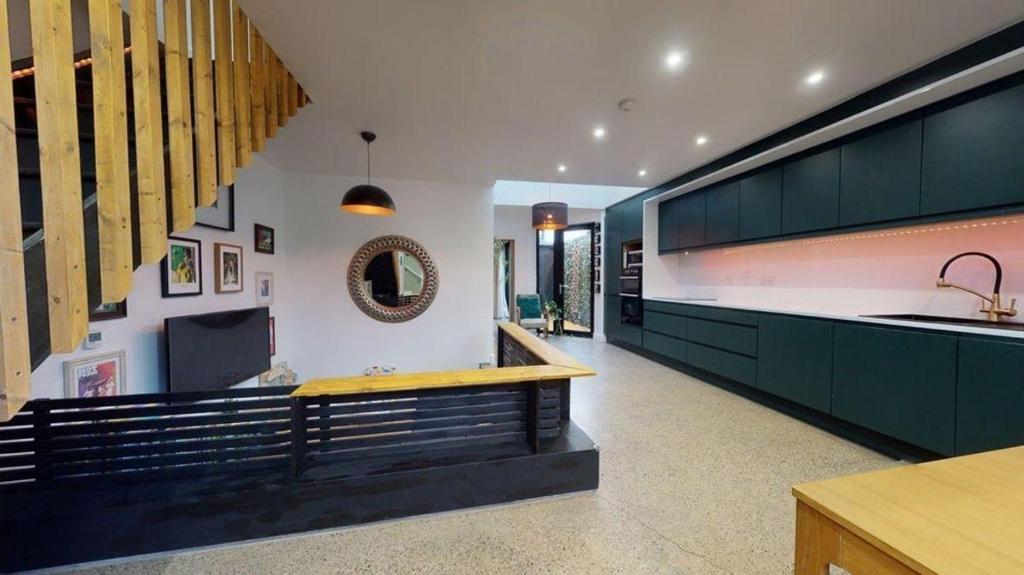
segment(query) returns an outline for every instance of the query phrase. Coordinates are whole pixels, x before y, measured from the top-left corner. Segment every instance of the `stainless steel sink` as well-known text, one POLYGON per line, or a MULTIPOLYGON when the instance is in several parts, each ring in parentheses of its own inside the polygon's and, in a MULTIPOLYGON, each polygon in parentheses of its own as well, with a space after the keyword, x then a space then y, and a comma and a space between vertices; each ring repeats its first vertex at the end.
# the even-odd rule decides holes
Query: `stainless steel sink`
POLYGON ((946 317, 914 314, 881 314, 879 315, 864 315, 860 317, 922 322, 946 324, 984 328, 1009 330, 1016 331, 1024 331, 1024 323, 1010 322, 996 322, 978 319, 946 317))

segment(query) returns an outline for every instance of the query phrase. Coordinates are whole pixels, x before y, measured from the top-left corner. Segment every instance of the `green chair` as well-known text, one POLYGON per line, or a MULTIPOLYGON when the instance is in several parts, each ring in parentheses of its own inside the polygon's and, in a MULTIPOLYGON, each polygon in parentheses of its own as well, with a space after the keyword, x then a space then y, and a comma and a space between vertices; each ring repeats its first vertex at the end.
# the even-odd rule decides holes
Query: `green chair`
POLYGON ((541 301, 539 294, 516 294, 516 323, 522 327, 528 329, 535 329, 546 338, 548 335, 548 321, 543 312, 541 301))

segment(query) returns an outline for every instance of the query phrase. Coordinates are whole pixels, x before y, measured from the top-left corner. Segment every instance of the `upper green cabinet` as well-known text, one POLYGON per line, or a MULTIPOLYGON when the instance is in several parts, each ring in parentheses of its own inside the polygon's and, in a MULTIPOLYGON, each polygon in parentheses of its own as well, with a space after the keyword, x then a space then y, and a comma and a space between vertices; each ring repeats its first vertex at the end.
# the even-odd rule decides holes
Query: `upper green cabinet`
POLYGON ((641 240, 643 235, 643 198, 633 198, 622 205, 622 242, 628 242, 641 240))
POLYGON ((1019 85, 929 116, 924 119, 921 212, 926 215, 1005 205, 1024 202, 1024 163, 1021 153, 1024 148, 1024 85, 1019 85))
POLYGON ((782 168, 775 168, 747 177, 739 181, 739 240, 746 240, 778 236, 781 232, 782 204, 782 168))
POLYGON ((782 233, 788 234, 819 230, 837 227, 839 220, 840 171, 840 148, 833 148, 785 165, 783 172, 782 233))
POLYGON ((1024 365, 1024 342, 1018 343, 982 338, 961 337, 959 344, 959 361, 958 366, 956 454, 965 454, 1014 446, 1024 444, 1024 381, 1019 368, 1024 365))
POLYGON ((956 416, 957 352, 958 338, 954 335, 846 324, 835 325, 834 340, 832 414, 839 418, 944 455, 952 455, 954 451, 954 431, 956 416))
POLYGON ((831 406, 833 357, 833 322, 829 321, 763 314, 759 317, 757 388, 828 414, 831 406))
POLYGON ((679 218, 680 198, 673 198, 666 201, 661 202, 658 207, 658 247, 659 251, 665 251, 679 249, 679 218))
POLYGON ((704 191, 689 192, 679 198, 679 217, 678 221, 679 231, 678 248, 685 248, 698 247, 706 244, 706 195, 704 191))
POLYGON ((740 199, 739 182, 734 182, 709 188, 706 193, 706 244, 715 244, 735 241, 739 239, 739 225, 740 199))
POLYGON ((922 120, 917 120, 864 136, 841 147, 841 185, 839 219, 842 226, 863 224, 914 217, 920 214, 922 127, 922 120))

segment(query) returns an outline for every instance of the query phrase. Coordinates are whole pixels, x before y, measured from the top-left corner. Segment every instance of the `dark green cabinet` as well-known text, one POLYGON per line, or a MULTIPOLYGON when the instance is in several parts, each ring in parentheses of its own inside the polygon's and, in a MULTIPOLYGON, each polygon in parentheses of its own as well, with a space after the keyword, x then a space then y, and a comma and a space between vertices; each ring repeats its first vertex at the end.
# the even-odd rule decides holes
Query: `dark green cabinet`
POLYGON ((652 331, 650 331, 645 328, 643 332, 643 347, 647 350, 667 358, 682 362, 686 362, 686 354, 687 342, 652 331))
POLYGON ((831 407, 833 356, 833 335, 834 323, 830 321, 771 315, 761 315, 759 319, 757 388, 767 392, 828 414, 831 407))
POLYGON ((833 148, 786 164, 783 168, 782 234, 789 234, 820 230, 837 227, 839 220, 840 169, 840 148, 833 148))
POLYGON ((752 387, 756 384, 757 361, 752 358, 718 349, 694 343, 688 343, 686 350, 687 363, 700 369, 752 387))
POLYGON ((609 340, 618 339, 621 325, 621 300, 620 296, 606 295, 605 299, 604 328, 605 337, 609 340))
POLYGON ((618 295, 620 291, 620 276, 623 268, 622 259, 622 209, 620 205, 609 207, 606 211, 604 229, 604 240, 605 244, 604 259, 604 276, 606 295, 618 295))
POLYGON ((738 182, 734 182, 709 188, 706 193, 706 244, 715 244, 731 242, 739 239, 739 213, 740 199, 738 182))
POLYGON ((839 222, 842 226, 863 224, 915 217, 920 214, 921 177, 922 120, 916 120, 864 136, 841 147, 841 182, 839 222))
POLYGON ((746 240, 773 237, 781 234, 782 202, 782 168, 774 168, 740 180, 739 185, 739 240, 746 240))
POLYGON ((679 216, 680 198, 674 198, 661 202, 658 207, 658 246, 659 252, 674 250, 680 248, 679 239, 679 216))
POLYGON ((650 330, 665 335, 677 338, 687 339, 687 318, 685 317, 653 311, 645 310, 643 318, 643 326, 645 330, 650 330))
POLYGON ((678 244, 680 248, 698 247, 706 244, 706 195, 704 191, 697 191, 688 193, 680 197, 679 202, 678 230, 679 236, 678 244))
POLYGON ((1021 370, 1024 365, 1024 342, 1019 343, 990 339, 966 337, 960 338, 958 370, 956 454, 966 454, 1020 445, 1024 443, 1024 377, 1021 370))
POLYGON ((934 114, 924 119, 921 208, 925 215, 1005 205, 1024 202, 1024 162, 1020 153, 1024 148, 1024 85, 1018 85, 934 114))
POLYGON ((640 198, 634 198, 622 204, 622 242, 628 242, 641 240, 643 235, 643 200, 640 198))
POLYGON ((944 455, 954 454, 954 433, 956 414, 957 336, 952 335, 837 323, 834 334, 834 361, 832 414, 839 418, 944 455))

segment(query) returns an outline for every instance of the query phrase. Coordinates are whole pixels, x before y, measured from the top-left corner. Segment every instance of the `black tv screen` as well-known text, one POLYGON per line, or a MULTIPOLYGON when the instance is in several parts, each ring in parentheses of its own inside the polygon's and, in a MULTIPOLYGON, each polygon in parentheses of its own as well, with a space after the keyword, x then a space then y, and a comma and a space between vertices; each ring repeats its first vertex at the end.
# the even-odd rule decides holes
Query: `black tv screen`
POLYGON ((260 307, 251 309, 237 310, 165 319, 165 332, 168 368, 169 391, 176 392, 221 390, 270 370, 270 352, 269 307, 260 307))

